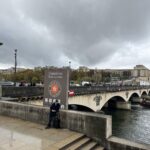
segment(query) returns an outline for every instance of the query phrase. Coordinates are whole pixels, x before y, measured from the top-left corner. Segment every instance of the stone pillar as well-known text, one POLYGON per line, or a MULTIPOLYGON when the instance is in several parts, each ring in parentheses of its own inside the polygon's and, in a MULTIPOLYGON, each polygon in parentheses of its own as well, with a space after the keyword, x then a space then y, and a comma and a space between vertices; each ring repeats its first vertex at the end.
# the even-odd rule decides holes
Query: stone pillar
POLYGON ((133 97, 132 100, 133 103, 141 103, 142 102, 142 98, 137 97, 133 97))
POLYGON ((129 110, 131 109, 131 103, 127 102, 117 102, 116 104, 116 108, 120 109, 129 110))
POLYGON ((0 86, 0 100, 2 96, 2 86, 0 86))

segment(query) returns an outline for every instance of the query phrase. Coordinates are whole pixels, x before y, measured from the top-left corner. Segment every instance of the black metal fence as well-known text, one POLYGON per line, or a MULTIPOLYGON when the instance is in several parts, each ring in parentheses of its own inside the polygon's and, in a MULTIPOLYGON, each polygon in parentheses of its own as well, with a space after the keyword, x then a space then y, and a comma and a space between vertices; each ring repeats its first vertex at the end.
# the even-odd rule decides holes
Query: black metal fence
POLYGON ((11 98, 20 97, 26 97, 39 96, 43 95, 44 91, 43 87, 33 87, 35 86, 31 87, 33 86, 29 87, 21 87, 7 86, 3 86, 2 88, 2 92, 1 96, 4 97, 13 97, 11 98))
MULTIPOLYGON (((78 86, 80 87, 74 86, 70 86, 69 90, 73 90, 75 94, 75 95, 79 95, 94 94, 98 93, 111 92, 124 91, 131 90, 146 89, 150 89, 150 86, 78 86)), ((44 94, 44 87, 35 87, 37 86, 29 87, 21 87, 7 86, 3 86, 2 89, 1 96, 4 97, 26 97, 39 96, 43 96, 44 94)))
POLYGON ((114 92, 123 91, 132 90, 145 89, 149 89, 150 87, 150 86, 91 86, 87 87, 85 86, 73 87, 74 86, 70 87, 70 90, 73 90, 75 93, 75 95, 79 95, 90 94, 102 93, 107 92, 114 92))

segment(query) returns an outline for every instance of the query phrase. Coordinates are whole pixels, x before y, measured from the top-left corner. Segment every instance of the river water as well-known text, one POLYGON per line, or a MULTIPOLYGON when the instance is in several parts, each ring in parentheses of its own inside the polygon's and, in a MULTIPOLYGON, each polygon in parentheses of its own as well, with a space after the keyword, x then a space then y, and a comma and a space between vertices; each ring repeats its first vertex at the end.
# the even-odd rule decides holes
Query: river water
POLYGON ((112 131, 113 135, 118 137, 127 139, 133 141, 141 143, 150 144, 150 109, 143 107, 139 105, 133 105, 131 110, 105 110, 105 113, 111 115, 112 115, 112 131))

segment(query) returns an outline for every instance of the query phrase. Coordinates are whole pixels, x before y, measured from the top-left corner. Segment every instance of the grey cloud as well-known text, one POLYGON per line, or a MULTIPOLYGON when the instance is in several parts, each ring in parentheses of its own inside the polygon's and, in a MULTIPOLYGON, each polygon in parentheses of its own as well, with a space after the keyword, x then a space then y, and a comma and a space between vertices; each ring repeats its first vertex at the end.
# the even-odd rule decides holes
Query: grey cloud
MULTIPOLYGON (((149 17, 150 13, 150 0, 128 0, 124 1, 118 0, 77 0, 73 1, 67 0, 32 0, 28 1, 24 0, 11 0, 12 3, 7 6, 8 0, 3 1, 5 7, 2 10, 4 16, 0 15, 0 22, 1 26, 0 33, 9 46, 5 48, 5 52, 1 52, 2 55, 6 54, 6 49, 11 48, 16 46, 20 52, 20 63, 34 66, 41 65, 64 65, 67 58, 82 65, 86 65, 90 66, 109 61, 114 55, 119 53, 119 57, 123 55, 125 47, 129 51, 131 50, 125 46, 129 42, 130 42, 137 46, 144 43, 149 37, 149 29, 150 21, 149 17), (64 56, 64 61, 61 57, 64 56), (7 32, 11 30, 11 33, 7 32)), ((1 62, 10 61, 10 56, 7 56, 6 59, 1 59, 1 62)), ((132 58, 126 60, 131 60, 127 63, 132 63, 132 58)), ((136 54, 136 51, 132 52, 136 54)))

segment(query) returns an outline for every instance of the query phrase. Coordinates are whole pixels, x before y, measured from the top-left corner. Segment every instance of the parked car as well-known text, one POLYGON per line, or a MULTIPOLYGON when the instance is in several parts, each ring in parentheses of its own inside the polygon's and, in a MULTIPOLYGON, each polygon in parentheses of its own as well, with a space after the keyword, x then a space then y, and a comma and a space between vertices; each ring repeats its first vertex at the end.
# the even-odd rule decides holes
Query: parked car
POLYGON ((13 86, 14 84, 14 82, 8 81, 0 81, 0 86, 13 86))
POLYGON ((68 93, 69 96, 75 96, 75 94, 74 90, 69 90, 68 93))

